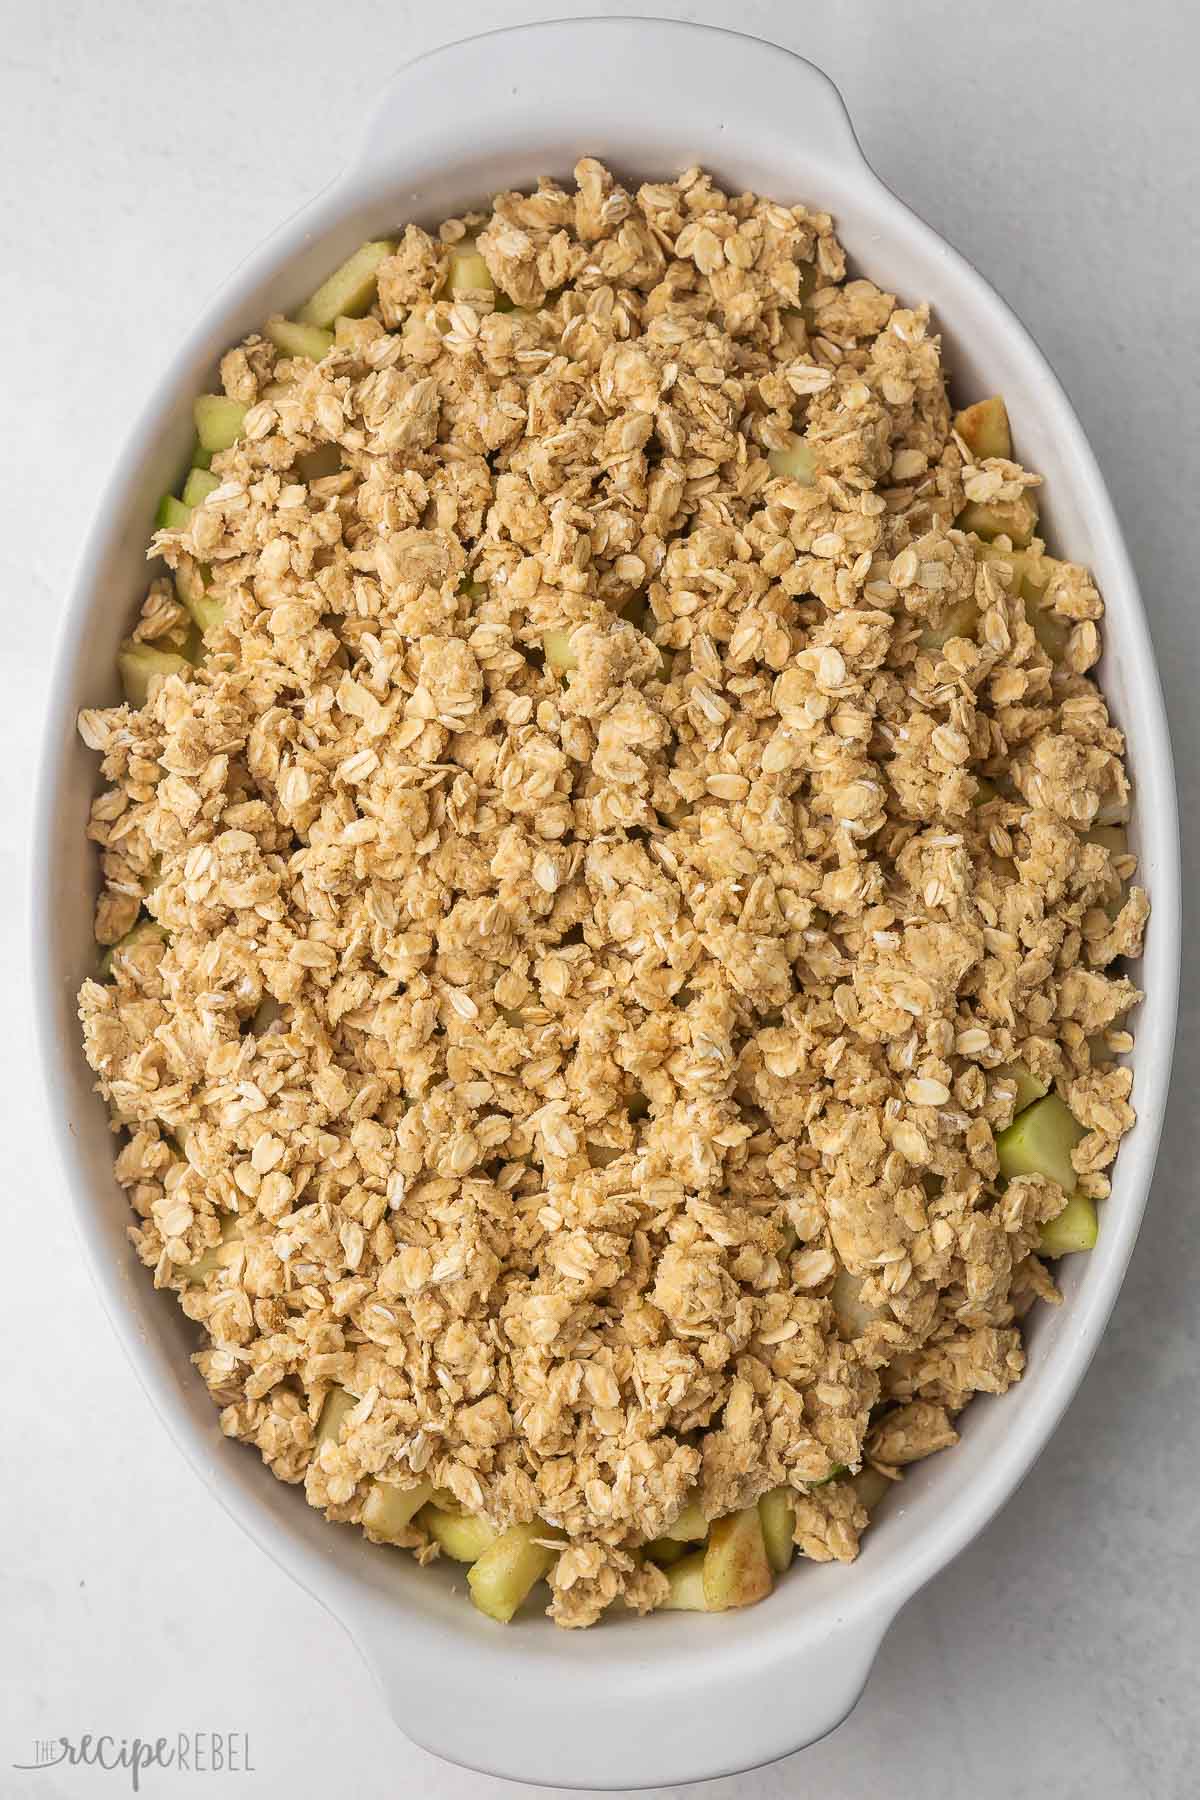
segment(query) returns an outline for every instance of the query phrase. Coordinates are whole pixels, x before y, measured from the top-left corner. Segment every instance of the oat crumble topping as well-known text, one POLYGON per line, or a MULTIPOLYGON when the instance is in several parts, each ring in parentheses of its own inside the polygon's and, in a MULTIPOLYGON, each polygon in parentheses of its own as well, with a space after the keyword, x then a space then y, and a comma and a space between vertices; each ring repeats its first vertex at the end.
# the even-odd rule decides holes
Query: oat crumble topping
MULTIPOLYGON (((1148 903, 1094 827, 1127 816, 1123 745, 1094 679, 1102 602, 1086 569, 1046 558, 1038 606, 1060 649, 1052 658, 1028 620, 1016 564, 1040 479, 1005 457, 976 458, 954 429, 930 312, 848 277, 828 215, 719 191, 700 170, 629 193, 586 158, 570 191, 549 180, 431 234, 412 224, 378 272, 378 302, 315 364, 254 335, 223 358, 224 392, 250 410, 206 500, 153 546, 175 577, 154 579, 133 637, 143 645, 179 643, 188 581, 221 605, 201 665, 157 679, 145 706, 86 710, 79 725, 105 776, 89 824, 103 861, 96 939, 112 946, 146 913, 164 929, 123 947, 79 995, 86 1052, 114 1121, 139 1256, 204 1332, 196 1363, 234 1435, 336 1521, 360 1522, 373 1477, 431 1483, 500 1530, 538 1517, 567 1539, 550 1572, 552 1618, 586 1626, 617 1598, 643 1612, 665 1601, 666 1574, 641 1552, 695 1496, 710 1520, 792 1487, 797 1548, 815 1560, 854 1558, 867 1517, 852 1476, 867 1460, 888 1474, 957 1440, 954 1419, 975 1392, 1001 1393, 1022 1374, 1021 1314, 1060 1295, 1036 1247, 1066 1197, 1045 1175, 999 1181, 995 1135, 1012 1120, 1014 1063, 1057 1091, 1086 1131, 1073 1156, 1080 1194, 1095 1200, 1132 1113, 1122 1017, 1139 996, 1114 963, 1138 953, 1148 903), (497 292, 442 294, 452 247, 471 235, 497 292), (1013 533, 987 544, 963 528, 972 508, 1000 508, 1013 533), (338 1388, 353 1399, 339 1433, 317 1439, 322 1403, 338 1388), (778 474, 768 458, 799 441, 813 474, 778 474)), ((418 1518, 392 1536, 427 1561, 440 1551, 418 1518)))

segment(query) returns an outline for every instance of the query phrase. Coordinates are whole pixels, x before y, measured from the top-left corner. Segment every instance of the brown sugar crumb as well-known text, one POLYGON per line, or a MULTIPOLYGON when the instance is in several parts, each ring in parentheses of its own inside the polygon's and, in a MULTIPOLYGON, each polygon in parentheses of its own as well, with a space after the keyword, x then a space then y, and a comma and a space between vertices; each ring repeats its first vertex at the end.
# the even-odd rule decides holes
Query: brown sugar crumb
MULTIPOLYGON (((616 1600, 641 1613, 667 1600, 667 1576, 642 1554, 695 1498, 709 1520, 791 1487, 798 1548, 815 1560, 851 1560, 868 1517, 851 1477, 867 1458, 892 1470, 956 1442, 954 1419, 975 1392, 1002 1393, 1022 1372, 1020 1316, 1057 1288, 1035 1252, 1064 1194, 1039 1176, 999 1181, 995 1136, 1012 1118, 1015 1063, 1061 1094, 1088 1133, 1074 1154, 1082 1193, 1096 1199, 1131 1113, 1121 1019, 1139 996, 1113 963, 1138 953, 1148 905, 1110 828, 1128 812, 1122 742, 1093 678, 1103 606, 1087 571, 955 524, 962 513, 1035 521, 1038 477, 1004 456, 974 460, 953 425, 931 316, 847 273, 828 215, 719 191, 700 170, 629 193, 589 158, 569 191, 548 180, 432 235, 410 224, 379 271, 377 305, 314 364, 253 335, 221 364, 228 395, 248 407, 239 441, 214 457, 215 491, 155 547, 176 578, 152 582, 135 641, 175 644, 188 621, 176 596, 201 586, 213 608, 203 662, 155 681, 145 706, 86 711, 79 723, 106 780, 90 817, 104 872, 95 935, 113 951, 110 982, 86 981, 78 999, 87 1056, 123 1141, 117 1161, 140 1257, 204 1334, 197 1362, 223 1423, 334 1520, 360 1522, 374 1481, 429 1488, 500 1532, 540 1517, 555 1534, 551 1617, 586 1626, 616 1600), (446 291, 451 249, 469 233, 495 288, 446 291)), ((416 1515, 389 1535, 427 1560, 438 1551, 416 1515)))

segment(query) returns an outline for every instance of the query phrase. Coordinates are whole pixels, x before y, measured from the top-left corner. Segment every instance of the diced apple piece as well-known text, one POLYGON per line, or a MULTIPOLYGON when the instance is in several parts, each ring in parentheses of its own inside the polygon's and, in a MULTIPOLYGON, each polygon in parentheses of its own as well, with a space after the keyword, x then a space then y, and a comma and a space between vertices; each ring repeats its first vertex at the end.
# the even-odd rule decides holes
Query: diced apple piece
POLYGON ((1020 1114, 1049 1092, 1049 1084, 1032 1074, 1023 1064, 1015 1063, 999 1067, 992 1072, 993 1078, 1015 1088, 1014 1113, 1020 1114))
MULTIPOLYGON (((1122 825, 1101 824, 1093 827, 1085 835, 1085 841, 1098 845, 1107 850, 1114 863, 1131 855, 1126 828, 1122 825)), ((1119 874, 1115 868, 1110 873, 1110 881, 1106 897, 1103 903, 1110 918, 1116 919, 1127 897, 1127 875, 1119 874)))
POLYGON ((782 1573, 790 1566, 794 1552, 793 1536, 795 1521, 794 1498, 789 1488, 779 1487, 759 1497, 758 1508, 767 1555, 772 1571, 782 1573))
POLYGON ((498 1534, 484 1519, 467 1514, 448 1512, 432 1505, 425 1508, 420 1521, 448 1557, 463 1564, 474 1564, 497 1540, 498 1534))
POLYGON ((1118 825, 1127 823, 1130 816, 1130 803, 1128 789, 1122 792, 1115 792, 1102 799, 1094 818, 1093 827, 1118 825))
POLYGON ((772 1591, 773 1582, 758 1507, 749 1507, 717 1520, 711 1525, 708 1544, 704 1554, 703 1584, 707 1610, 720 1611, 754 1604, 772 1591))
POLYGON ((1018 1114, 1012 1124, 997 1137, 996 1144, 1001 1176, 1007 1179, 1026 1174, 1041 1174, 1057 1182, 1070 1197, 1078 1181, 1071 1160, 1071 1152, 1087 1133, 1057 1095, 1048 1095, 1018 1114))
POLYGON ((362 1523, 374 1536, 387 1541, 395 1541, 397 1535, 409 1525, 413 1518, 429 1500, 433 1489, 428 1482, 419 1482, 416 1486, 402 1487, 392 1482, 377 1479, 372 1482, 362 1513, 362 1523))
POLYGON ((326 1441, 336 1441, 340 1438, 342 1427, 347 1416, 358 1403, 357 1398, 346 1390, 338 1386, 332 1386, 326 1396, 318 1420, 313 1449, 318 1450, 326 1441))
POLYGON ((671 1567, 685 1555, 683 1544, 669 1538, 661 1537, 646 1544, 646 1554, 652 1562, 663 1568, 671 1567))
POLYGON ((191 509, 200 504, 221 485, 219 477, 213 475, 210 471, 193 468, 189 473, 182 492, 182 502, 191 509))
POLYGON ((1003 543, 997 544, 980 540, 973 547, 977 561, 997 565, 1005 585, 1014 593, 1018 593, 1028 602, 1037 599, 1044 590, 1054 566, 1054 560, 1037 551, 1026 548, 1006 548, 1003 543))
POLYGON ((542 1521, 536 1520, 512 1528, 494 1541, 470 1568, 467 1579, 474 1605, 486 1615, 502 1622, 509 1622, 534 1586, 547 1575, 559 1551, 539 1541, 552 1535, 542 1521))
POLYGON ((956 521, 958 528, 988 541, 1005 534, 1016 548, 1026 548, 1035 533, 1038 517, 1038 505, 1027 488, 1013 501, 968 502, 956 521))
POLYGON ((1041 1226, 1039 1249, 1043 1255, 1051 1257, 1093 1249, 1098 1239, 1098 1220, 1094 1202, 1086 1196, 1073 1195, 1059 1215, 1041 1226))
POLYGON ((1012 440, 1006 407, 1002 396, 993 396, 967 407, 955 415, 953 426, 976 459, 995 457, 1012 459, 1012 440))
POLYGON ((926 625, 920 633, 918 644, 923 649, 940 649, 953 638, 973 638, 977 628, 979 617, 977 604, 972 596, 961 600, 952 605, 938 623, 926 625))
POLYGON ((173 649, 177 650, 192 667, 199 667, 206 660, 202 634, 194 620, 189 620, 184 639, 180 644, 174 637, 163 642, 170 642, 173 649))
POLYGON ((825 1485, 847 1473, 848 1464, 834 1463, 827 1475, 805 1483, 806 1487, 817 1487, 825 1485))
POLYGON ((236 1255, 236 1241, 240 1235, 243 1223, 238 1215, 228 1214, 223 1217, 220 1224, 220 1242, 204 1250, 192 1263, 178 1266, 177 1273, 191 1284, 201 1284, 213 1273, 236 1255))
POLYGON ((852 1479, 852 1484, 861 1503, 870 1511, 898 1484, 870 1465, 866 1465, 852 1479))
POLYGON ((290 320, 277 314, 267 320, 265 334, 271 343, 284 355, 290 358, 300 358, 320 362, 333 347, 334 339, 333 332, 316 325, 290 320))
POLYGON ((570 633, 560 630, 550 630, 543 635, 543 649, 546 661, 552 666, 565 672, 578 669, 578 658, 571 644, 570 633))
POLYGON ((203 449, 215 452, 230 448, 236 441, 241 432, 247 407, 223 395, 204 394, 197 397, 194 403, 194 415, 198 436, 203 449))
POLYGON ((669 1593, 662 1610, 682 1610, 704 1612, 711 1610, 706 1599, 705 1580, 705 1552, 697 1551, 683 1557, 667 1570, 669 1593))
POLYGON ((495 294, 495 285, 483 257, 480 253, 473 238, 465 238, 450 248, 445 290, 448 295, 455 296, 479 293, 490 296, 495 294))
POLYGON ((224 603, 209 596, 206 589, 205 573, 202 566, 189 558, 182 561, 174 572, 174 582, 178 598, 188 611, 202 634, 221 621, 224 615, 224 603))
POLYGON ((1052 661, 1060 661, 1064 656, 1074 623, 1038 603, 1037 599, 1026 596, 1025 601, 1026 618, 1043 650, 1052 661))
POLYGON ((193 588, 185 595, 177 580, 176 587, 190 615, 201 633, 205 634, 223 622, 225 610, 224 604, 221 600, 210 597, 201 586, 198 590, 193 588))
POLYGON ((774 475, 791 479, 807 486, 815 483, 815 462, 812 450, 802 438, 793 434, 790 443, 784 448, 770 450, 767 455, 767 461, 774 475))
POLYGON ((148 699, 152 680, 157 677, 186 672, 192 666, 186 657, 129 640, 121 646, 116 659, 118 673, 126 700, 133 706, 139 708, 145 705, 148 699))
POLYGON ((677 1542, 690 1542, 703 1540, 708 1533, 709 1524, 696 1500, 688 1501, 672 1524, 665 1528, 663 1535, 677 1542))
POLYGON ((207 470, 211 467, 213 452, 204 448, 197 439, 193 447, 190 462, 191 467, 207 470))
POLYGON ((1113 857, 1124 857, 1130 855, 1128 833, 1123 824, 1094 826, 1085 833, 1086 841, 1099 845, 1108 850, 1113 857))
POLYGON ((187 526, 192 510, 191 506, 172 495, 166 494, 161 499, 155 518, 155 530, 182 531, 187 526))
POLYGON ((809 330, 813 322, 809 304, 812 295, 823 282, 815 261, 798 265, 798 306, 785 308, 780 315, 780 322, 785 337, 798 348, 807 347, 809 330))
POLYGON ((331 327, 339 316, 359 317, 367 312, 375 299, 379 266, 397 248, 394 241, 386 239, 366 242, 321 284, 309 300, 299 310, 298 323, 325 329, 331 327))
POLYGON ((836 1319, 844 1331, 854 1337, 860 1336, 873 1321, 885 1316, 883 1309, 866 1305, 861 1298, 862 1277, 852 1275, 847 1270, 841 1269, 835 1279, 829 1296, 836 1319))
POLYGON ((153 919, 141 918, 120 938, 106 949, 100 959, 100 971, 102 980, 108 980, 112 974, 114 954, 124 952, 153 941, 166 942, 168 935, 164 927, 153 919))

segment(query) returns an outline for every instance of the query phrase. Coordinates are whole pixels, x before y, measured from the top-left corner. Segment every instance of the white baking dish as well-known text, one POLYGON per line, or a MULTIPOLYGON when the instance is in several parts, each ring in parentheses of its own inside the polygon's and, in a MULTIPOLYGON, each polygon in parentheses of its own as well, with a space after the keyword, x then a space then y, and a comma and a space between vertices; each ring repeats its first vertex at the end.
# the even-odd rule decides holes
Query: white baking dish
POLYGON ((1066 397, 1023 328, 983 280, 889 192, 863 160, 838 93, 817 69, 774 47, 729 33, 674 22, 604 19, 524 27, 454 45, 410 65, 387 88, 346 172, 239 269, 187 337, 112 469, 66 611, 50 693, 34 855, 33 966, 42 1055, 68 1185, 88 1255, 114 1325, 164 1421, 209 1487, 252 1536, 345 1624, 380 1681, 396 1721, 421 1744, 466 1766, 537 1782, 622 1788, 706 1778, 772 1759, 814 1740, 842 1720, 862 1689, 882 1635, 904 1601, 962 1548, 1016 1487, 1053 1430, 1092 1356, 1125 1270, 1150 1184, 1173 1048, 1179 944, 1179 889, 1174 781, 1160 689, 1135 580, 1101 476, 1066 397), (723 183, 831 209, 856 265, 909 300, 931 299, 961 396, 1004 392, 1024 461, 1047 476, 1045 521, 1052 548, 1093 565, 1109 608, 1103 685, 1127 737, 1137 796, 1134 834, 1155 908, 1140 980, 1148 995, 1136 1021, 1136 1129, 1123 1144, 1097 1250, 1063 1264, 1067 1305, 1032 1318, 1028 1375, 1009 1396, 972 1405, 960 1448, 918 1467, 886 1506, 853 1567, 797 1565, 768 1603, 741 1614, 615 1619, 590 1633, 563 1635, 537 1614, 503 1630, 473 1611, 453 1570, 429 1570, 327 1523, 267 1472, 254 1452, 222 1438, 210 1400, 188 1361, 195 1334, 170 1295, 155 1293, 126 1241, 127 1206, 111 1175, 113 1141, 79 1049, 73 994, 95 964, 90 922, 96 870, 83 830, 97 769, 73 729, 77 708, 114 698, 113 655, 146 579, 142 557, 157 497, 183 470, 191 437, 190 398, 212 383, 218 354, 272 311, 289 309, 359 242, 412 218, 429 223, 547 171, 564 177, 584 152, 631 178, 667 176, 699 161, 723 183))

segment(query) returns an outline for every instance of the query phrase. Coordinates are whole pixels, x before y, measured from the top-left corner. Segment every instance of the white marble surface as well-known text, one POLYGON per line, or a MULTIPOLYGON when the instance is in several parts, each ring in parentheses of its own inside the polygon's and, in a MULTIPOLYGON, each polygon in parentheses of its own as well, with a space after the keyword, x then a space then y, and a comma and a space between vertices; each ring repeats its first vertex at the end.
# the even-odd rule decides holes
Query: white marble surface
MULTIPOLYGON (((336 167, 360 110, 391 66, 453 34, 539 16, 538 5, 292 0, 7 1, 0 38, 0 293, 6 325, 0 550, 5 620, 0 925, 20 968, 28 783, 59 599, 106 460, 181 329, 234 262, 336 167)), ((1138 563, 1172 708, 1187 829, 1196 810, 1198 648, 1195 510, 1200 484, 1195 183, 1200 134, 1190 80, 1200 49, 1198 13, 1174 0, 1078 0, 1003 8, 973 0, 828 0, 819 8, 783 0, 680 6, 660 0, 660 11, 736 25, 805 50, 839 81, 875 167, 1013 300, 1066 382, 1106 469, 1138 563)), ((85 1275, 48 1152, 19 992, 0 1038, 9 1194, 0 1329, 5 1449, 0 1487, 0 1794, 79 1797, 129 1791, 122 1776, 85 1771, 17 1775, 37 1738, 65 1732, 249 1731, 254 1775, 146 1777, 143 1793, 426 1795, 462 1800, 535 1793, 439 1765, 398 1736, 342 1632, 225 1520, 170 1446, 119 1354, 85 1275)), ((1193 1097, 1200 1064, 1193 950, 1171 1118, 1147 1226, 1107 1341, 1060 1434, 1002 1518, 896 1622, 859 1710, 830 1740, 788 1762, 703 1790, 714 1800, 800 1795, 973 1800, 1169 1800, 1197 1793, 1197 1289, 1200 1273, 1193 1097)), ((1189 944, 1196 944, 1196 836, 1187 845, 1189 944)), ((631 7, 559 3, 560 12, 631 11, 631 7)))

